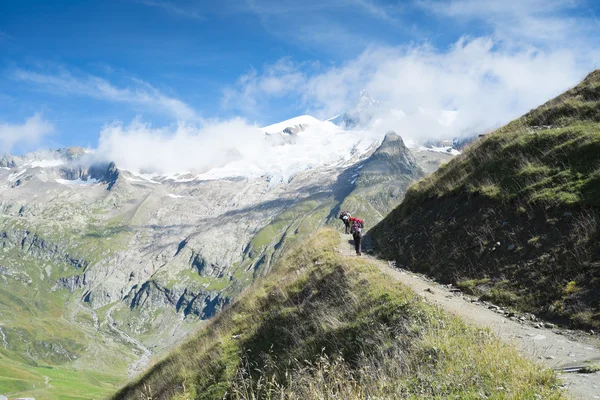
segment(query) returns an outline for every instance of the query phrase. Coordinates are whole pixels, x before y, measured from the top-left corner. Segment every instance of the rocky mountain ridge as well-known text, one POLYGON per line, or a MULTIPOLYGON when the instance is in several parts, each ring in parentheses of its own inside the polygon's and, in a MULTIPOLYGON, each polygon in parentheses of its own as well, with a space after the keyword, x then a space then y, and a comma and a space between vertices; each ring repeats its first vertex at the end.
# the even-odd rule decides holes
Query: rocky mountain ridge
MULTIPOLYGON (((424 174, 398 135, 388 134, 381 145, 377 140, 366 144, 359 134, 358 145, 348 145, 351 154, 320 165, 310 165, 283 180, 279 175, 243 176, 205 179, 202 175, 150 176, 120 169, 115 163, 85 163, 87 150, 75 148, 16 157, 4 157, 0 177, 0 221, 1 273, 0 290, 8 296, 18 292, 21 298, 36 302, 58 314, 69 313, 68 330, 78 337, 76 348, 70 348, 60 330, 40 335, 41 325, 31 326, 22 323, 30 311, 8 313, 0 303, 0 315, 12 315, 1 320, 8 348, 34 362, 71 363, 76 357, 81 368, 88 365, 85 357, 91 341, 108 340, 129 358, 138 371, 144 366, 136 358, 148 356, 122 337, 132 337, 155 353, 171 346, 225 306, 257 277, 267 273, 272 263, 286 247, 311 233, 324 224, 336 222, 337 211, 342 207, 367 215, 371 224, 400 202, 408 183, 424 174), (37 340, 41 343, 56 342, 56 349, 66 348, 68 356, 45 358, 32 344, 37 340), (53 294, 51 307, 45 299, 37 300, 34 292, 53 294), (371 215, 367 214, 368 207, 378 210, 371 215)), ((314 135, 309 124, 301 123, 265 129, 265 140, 275 137, 305 139, 302 135, 314 135)), ((331 134, 334 141, 338 133, 320 130, 319 134, 331 134)))

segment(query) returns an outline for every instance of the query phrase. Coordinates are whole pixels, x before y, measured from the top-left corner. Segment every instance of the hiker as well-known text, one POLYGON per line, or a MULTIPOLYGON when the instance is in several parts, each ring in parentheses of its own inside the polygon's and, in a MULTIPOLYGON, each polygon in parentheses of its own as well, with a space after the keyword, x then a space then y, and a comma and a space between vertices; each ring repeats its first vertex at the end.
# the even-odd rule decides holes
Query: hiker
POLYGON ((339 216, 339 220, 340 219, 344 222, 345 228, 345 233, 348 234, 350 230, 350 222, 351 214, 347 211, 342 211, 339 216))
POLYGON ((353 237, 356 253, 358 256, 362 256, 362 250, 361 246, 362 238, 362 231, 364 227, 364 221, 361 219, 353 217, 349 217, 349 221, 351 225, 351 232, 353 237))

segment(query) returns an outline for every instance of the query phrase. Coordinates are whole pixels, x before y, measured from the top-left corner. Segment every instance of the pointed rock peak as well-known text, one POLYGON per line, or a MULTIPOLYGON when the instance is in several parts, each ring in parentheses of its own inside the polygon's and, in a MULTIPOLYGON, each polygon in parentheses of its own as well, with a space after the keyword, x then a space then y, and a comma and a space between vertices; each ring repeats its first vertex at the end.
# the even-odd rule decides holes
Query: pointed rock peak
POLYGON ((361 176, 368 174, 376 174, 383 177, 400 176, 415 178, 421 176, 421 171, 417 164, 415 159, 411 152, 405 145, 401 137, 394 132, 388 132, 381 144, 366 162, 360 172, 361 176))
POLYGON ((410 159, 412 162, 413 158, 412 154, 409 150, 404 143, 402 138, 394 132, 390 130, 386 135, 380 146, 377 149, 374 154, 375 157, 397 157, 410 159))
POLYGON ((370 122, 374 115, 380 112, 381 103, 377 100, 372 98, 370 94, 367 90, 361 90, 358 98, 354 106, 350 109, 343 113, 341 120, 341 126, 345 128, 350 129, 360 126, 364 126, 370 122))
POLYGON ((393 131, 388 131, 390 132, 386 133, 383 143, 388 142, 398 141, 403 142, 402 138, 397 134, 393 131))

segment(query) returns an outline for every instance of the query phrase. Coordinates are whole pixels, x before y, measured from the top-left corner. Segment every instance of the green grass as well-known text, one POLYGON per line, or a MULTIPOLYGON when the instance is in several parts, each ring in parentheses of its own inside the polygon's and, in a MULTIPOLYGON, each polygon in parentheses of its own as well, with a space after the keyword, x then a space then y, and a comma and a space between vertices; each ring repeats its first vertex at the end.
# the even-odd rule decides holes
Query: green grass
POLYGON ((481 279, 471 279, 461 280, 457 281, 456 286, 460 288, 464 292, 468 294, 475 295, 481 295, 481 293, 477 286, 489 284, 491 280, 488 278, 483 278, 481 279))
MULTIPOLYGON (((79 355, 84 351, 86 337, 82 334, 81 330, 63 318, 65 311, 65 305, 71 295, 68 290, 50 290, 55 281, 51 279, 40 279, 40 272, 36 260, 24 255, 17 255, 5 251, 3 261, 4 265, 12 265, 12 262, 18 263, 21 272, 26 273, 29 278, 26 282, 12 278, 7 278, 7 284, 0 283, 0 310, 5 333, 12 349, 23 354, 28 354, 31 359, 56 364, 67 362, 70 356, 79 355), (49 351, 45 346, 52 346, 64 350, 65 354, 60 351, 49 351)), ((54 265, 54 270, 59 269, 54 265)))
POLYGON ((21 364, 8 357, 5 352, 0 352, 0 393, 10 397, 33 397, 41 399, 100 399, 105 398, 123 382, 123 376, 99 373, 92 370, 79 370, 67 367, 34 366, 25 364, 21 364), (46 385, 46 376, 50 386, 46 385))
POLYGON ((402 204, 369 233, 382 255, 408 267, 431 275, 447 283, 488 277, 494 280, 485 294, 488 299, 551 319, 560 324, 596 329, 600 324, 600 305, 596 294, 600 284, 597 254, 600 236, 600 105, 600 70, 592 73, 579 85, 520 118, 478 140, 459 156, 410 188, 402 204), (578 291, 564 291, 568 282, 575 282, 578 291))
POLYGON ((600 372, 600 364, 591 364, 586 366, 584 366, 586 367, 579 372, 586 373, 593 373, 600 372))
POLYGON ((316 200, 306 200, 299 203, 290 209, 285 211, 277 216, 272 222, 258 232, 257 234, 251 242, 251 253, 257 253, 267 246, 274 243, 298 218, 309 214, 320 205, 316 200))
POLYGON ((262 398, 308 399, 327 398, 480 398, 482 393, 489 398, 563 398, 554 373, 543 369, 519 356, 515 350, 503 344, 490 331, 474 328, 430 305, 404 286, 391 280, 366 260, 341 256, 336 249, 340 240, 337 232, 325 230, 288 252, 269 275, 259 281, 228 309, 216 317, 210 325, 197 336, 157 364, 146 374, 120 391, 114 398, 177 398, 181 399, 262 398))
POLYGON ((534 133, 528 132, 526 125, 517 126, 511 125, 493 134, 442 168, 435 174, 414 186, 409 191, 405 205, 415 206, 427 198, 437 198, 463 192, 475 194, 503 202, 518 200, 524 203, 557 206, 587 205, 600 207, 600 123, 582 122, 568 127, 541 130, 534 133))
POLYGON ((4 341, 0 339, 0 394, 23 397, 79 399, 84 398, 104 398, 124 380, 127 365, 121 361, 131 353, 122 342, 107 343, 107 328, 96 331, 90 312, 77 306, 83 293, 81 289, 72 292, 54 286, 59 277, 70 277, 78 272, 75 268, 56 259, 42 258, 13 247, 4 247, 0 252, 3 267, 8 269, 0 279, 0 324, 7 341, 6 350, 4 341), (50 389, 44 384, 46 375, 50 380, 50 389))
POLYGON ((404 203, 405 214, 427 198, 436 198, 462 192, 475 193, 500 201, 518 200, 522 202, 555 206, 586 205, 600 207, 600 91, 600 73, 596 71, 575 88, 491 134, 430 176, 411 188, 404 203))

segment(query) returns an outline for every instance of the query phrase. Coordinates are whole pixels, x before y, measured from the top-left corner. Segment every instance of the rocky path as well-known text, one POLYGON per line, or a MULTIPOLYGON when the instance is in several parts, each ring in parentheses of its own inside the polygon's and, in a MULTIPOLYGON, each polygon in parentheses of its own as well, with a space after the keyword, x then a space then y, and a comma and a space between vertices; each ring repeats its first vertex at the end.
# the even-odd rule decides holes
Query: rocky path
MULTIPOLYGON (((600 349, 586 341, 567 338, 564 331, 553 329, 551 324, 546 325, 538 321, 531 321, 524 317, 510 317, 500 308, 492 305, 481 303, 464 295, 454 288, 438 284, 421 275, 396 268, 384 261, 368 256, 362 255, 384 273, 409 287, 429 302, 437 305, 449 312, 460 317, 469 323, 487 327, 504 341, 516 346, 523 354, 551 368, 558 370, 561 378, 569 395, 576 399, 600 399, 600 372, 587 374, 574 372, 566 373, 561 371, 568 370, 577 370, 581 367, 592 364, 600 364, 600 349)), ((356 257, 350 236, 343 236, 339 249, 342 254, 356 257)))

